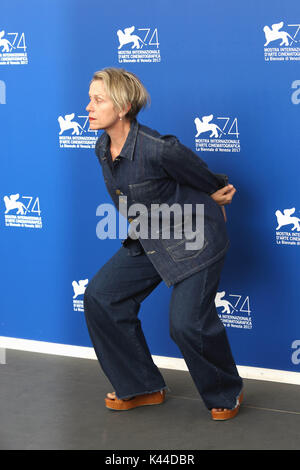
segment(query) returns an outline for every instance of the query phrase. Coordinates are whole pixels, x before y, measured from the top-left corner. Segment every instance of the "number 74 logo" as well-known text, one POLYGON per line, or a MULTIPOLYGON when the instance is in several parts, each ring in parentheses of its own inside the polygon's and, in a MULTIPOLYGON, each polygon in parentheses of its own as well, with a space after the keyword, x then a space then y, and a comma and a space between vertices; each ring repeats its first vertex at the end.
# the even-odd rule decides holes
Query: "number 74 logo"
POLYGON ((40 206, 39 197, 34 198, 29 196, 22 196, 22 199, 27 199, 28 201, 27 207, 26 204, 24 204, 26 208, 27 212, 36 213, 37 213, 39 217, 41 213, 40 206))
POLYGON ((23 31, 23 33, 7 33, 7 36, 10 36, 9 40, 3 37, 5 33, 3 29, 0 33, 0 47, 2 47, 2 52, 10 52, 14 49, 21 49, 25 52, 27 48, 25 39, 25 35, 23 31))
POLYGON ((228 298, 229 297, 233 298, 231 302, 225 299, 225 291, 217 292, 215 299, 215 304, 217 308, 222 307, 223 309, 221 313, 225 313, 230 314, 236 312, 246 313, 250 316, 251 311, 250 306, 249 296, 244 297, 241 295, 229 294, 228 298))

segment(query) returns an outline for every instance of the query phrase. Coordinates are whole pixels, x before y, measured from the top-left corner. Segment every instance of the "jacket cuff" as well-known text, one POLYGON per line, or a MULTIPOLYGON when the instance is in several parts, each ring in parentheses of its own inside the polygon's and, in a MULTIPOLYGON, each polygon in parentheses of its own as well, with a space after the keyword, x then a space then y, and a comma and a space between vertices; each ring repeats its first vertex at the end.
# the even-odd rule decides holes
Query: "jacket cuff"
POLYGON ((220 189, 227 185, 228 185, 229 179, 227 175, 223 174, 216 174, 215 172, 215 175, 219 181, 219 188, 217 189, 220 189))

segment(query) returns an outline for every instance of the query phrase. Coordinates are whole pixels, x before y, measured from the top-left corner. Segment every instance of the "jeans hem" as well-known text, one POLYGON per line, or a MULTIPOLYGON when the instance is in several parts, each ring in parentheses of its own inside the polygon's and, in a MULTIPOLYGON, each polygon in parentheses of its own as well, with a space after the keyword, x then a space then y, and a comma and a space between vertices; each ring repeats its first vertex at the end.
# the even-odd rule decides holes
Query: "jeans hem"
POLYGON ((244 387, 243 388, 243 384, 242 386, 238 394, 237 394, 235 398, 235 402, 236 402, 234 407, 230 408, 229 408, 226 406, 222 407, 224 406, 217 406, 209 407, 208 409, 209 411, 214 408, 221 408, 231 410, 233 410, 238 407, 239 403, 238 399, 240 396, 242 392, 244 387))
POLYGON ((132 398, 139 395, 154 393, 160 391, 165 390, 170 391, 169 387, 167 386, 163 386, 165 387, 160 387, 160 388, 149 391, 144 391, 136 393, 130 394, 131 395, 118 396, 116 393, 117 398, 120 399, 125 399, 132 398))
POLYGON ((239 400, 238 400, 240 396, 243 391, 243 384, 239 393, 236 397, 236 404, 233 409, 237 408, 239 404, 239 400))

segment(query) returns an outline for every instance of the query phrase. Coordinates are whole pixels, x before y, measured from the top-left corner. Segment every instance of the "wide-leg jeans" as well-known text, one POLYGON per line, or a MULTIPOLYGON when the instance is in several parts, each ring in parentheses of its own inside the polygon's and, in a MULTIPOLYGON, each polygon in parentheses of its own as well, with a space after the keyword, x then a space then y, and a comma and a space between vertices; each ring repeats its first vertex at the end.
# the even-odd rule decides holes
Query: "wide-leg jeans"
MULTIPOLYGON (((98 359, 118 398, 126 398, 167 388, 165 382, 159 370, 153 361, 142 330, 138 314, 142 302, 158 285, 162 279, 145 253, 138 256, 131 256, 128 248, 122 246, 103 266, 88 284, 84 296, 84 307, 86 320, 90 336, 98 359)), ((235 408, 236 400, 242 389, 242 380, 237 371, 224 326, 218 316, 214 303, 224 259, 225 258, 177 283, 172 288, 170 307, 170 335, 179 347, 194 382, 207 408, 235 408)))

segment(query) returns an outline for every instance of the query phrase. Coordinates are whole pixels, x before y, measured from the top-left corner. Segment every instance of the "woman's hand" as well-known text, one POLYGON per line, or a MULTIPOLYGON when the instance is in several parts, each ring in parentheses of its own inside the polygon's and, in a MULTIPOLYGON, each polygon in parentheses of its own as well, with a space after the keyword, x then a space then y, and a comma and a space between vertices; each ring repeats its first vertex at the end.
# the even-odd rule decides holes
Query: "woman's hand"
POLYGON ((215 202, 221 206, 232 203, 232 199, 236 191, 236 190, 233 185, 230 184, 226 186, 217 191, 212 194, 211 195, 215 202))
POLYGON ((225 209, 224 205, 232 203, 232 199, 236 191, 236 190, 233 185, 230 184, 211 194, 211 196, 218 205, 220 205, 223 213, 225 222, 227 222, 226 212, 225 209))

